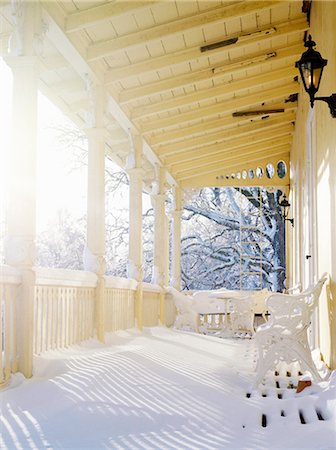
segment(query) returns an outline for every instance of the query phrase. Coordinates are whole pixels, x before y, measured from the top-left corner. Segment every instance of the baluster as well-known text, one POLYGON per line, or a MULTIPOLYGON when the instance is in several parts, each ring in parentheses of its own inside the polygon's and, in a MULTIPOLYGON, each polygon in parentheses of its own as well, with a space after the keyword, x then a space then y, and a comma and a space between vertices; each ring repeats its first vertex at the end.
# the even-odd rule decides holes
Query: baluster
POLYGON ((17 313, 16 315, 17 307, 17 287, 12 285, 11 290, 11 300, 12 298, 11 305, 11 337, 12 359, 12 372, 15 373, 17 372, 18 363, 17 340, 17 313))

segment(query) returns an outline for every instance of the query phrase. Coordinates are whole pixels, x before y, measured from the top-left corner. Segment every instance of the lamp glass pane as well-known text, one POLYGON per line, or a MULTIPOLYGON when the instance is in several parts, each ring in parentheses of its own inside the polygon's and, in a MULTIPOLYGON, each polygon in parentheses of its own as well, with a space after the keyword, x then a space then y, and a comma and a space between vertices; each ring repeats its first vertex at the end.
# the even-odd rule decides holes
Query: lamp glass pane
POLYGON ((309 63, 305 63, 307 64, 302 64, 300 67, 300 69, 302 80, 304 84, 304 87, 306 91, 309 91, 311 87, 312 76, 311 71, 311 64, 309 63))
POLYGON ((318 91, 322 75, 323 69, 323 67, 319 67, 321 68, 315 68, 314 72, 313 73, 313 83, 315 87, 316 91, 318 91))
POLYGON ((324 67, 313 67, 313 65, 309 62, 308 62, 301 65, 301 72, 303 83, 304 83, 304 87, 307 92, 311 92, 316 93, 318 90, 320 84, 323 68, 324 67))

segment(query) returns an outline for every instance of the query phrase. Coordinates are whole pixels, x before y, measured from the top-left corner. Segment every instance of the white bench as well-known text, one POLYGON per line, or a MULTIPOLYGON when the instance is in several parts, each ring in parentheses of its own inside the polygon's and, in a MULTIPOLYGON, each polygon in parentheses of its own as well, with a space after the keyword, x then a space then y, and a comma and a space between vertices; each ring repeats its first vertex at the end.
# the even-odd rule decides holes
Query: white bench
POLYGON ((316 381, 320 381, 321 378, 313 362, 311 352, 308 341, 308 328, 310 324, 312 314, 317 306, 323 285, 327 279, 327 274, 324 274, 316 285, 298 294, 293 295, 276 293, 270 295, 266 300, 266 308, 270 315, 268 322, 257 328, 255 336, 258 345, 259 357, 256 369, 257 373, 253 388, 257 388, 269 370, 276 368, 277 364, 283 361, 287 363, 298 362, 303 370, 308 370, 316 381))

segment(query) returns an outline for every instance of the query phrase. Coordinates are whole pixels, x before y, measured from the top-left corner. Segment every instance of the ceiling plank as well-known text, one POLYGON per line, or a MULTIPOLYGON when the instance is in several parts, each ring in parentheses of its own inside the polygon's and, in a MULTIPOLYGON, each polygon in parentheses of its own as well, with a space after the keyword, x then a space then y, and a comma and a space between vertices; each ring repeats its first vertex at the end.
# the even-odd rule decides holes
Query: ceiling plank
MULTIPOLYGON (((263 150, 254 152, 246 156, 245 155, 238 159, 237 158, 229 159, 224 159, 220 162, 223 164, 223 169, 222 171, 225 175, 236 170, 243 165, 247 165, 245 170, 248 170, 248 165, 257 162, 264 161, 267 165, 270 158, 265 157, 265 150, 263 150)), ((275 146, 272 150, 270 155, 273 159, 275 157, 280 158, 289 156, 290 152, 290 145, 281 145, 279 146, 275 146)))
POLYGON ((135 11, 140 8, 147 8, 159 2, 148 0, 144 2, 138 2, 134 1, 130 2, 121 1, 123 2, 114 1, 69 14, 65 20, 65 32, 70 33, 85 29, 85 28, 95 26, 104 22, 106 22, 121 15, 135 11))
POLYGON ((247 108, 257 106, 275 100, 280 100, 290 95, 298 92, 299 88, 299 84, 296 82, 291 82, 279 87, 229 100, 222 101, 210 106, 197 108, 187 112, 165 118, 156 119, 140 123, 140 128, 142 133, 177 126, 190 121, 197 120, 201 118, 209 117, 225 113, 225 114, 247 108))
POLYGON ((235 127, 225 131, 221 130, 215 133, 207 134, 200 136, 194 137, 177 142, 178 143, 167 144, 158 148, 154 147, 157 154, 165 157, 172 154, 184 151, 191 148, 195 148, 215 142, 228 140, 240 136, 256 133, 260 131, 271 130, 269 129, 295 121, 295 114, 292 110, 284 113, 274 115, 262 120, 235 127))
POLYGON ((192 171, 196 174, 205 173, 209 168, 216 168, 222 171, 226 169, 229 165, 236 165, 242 163, 248 163, 254 155, 258 154, 258 157, 265 157, 269 152, 273 157, 273 153, 277 151, 279 147, 283 153, 285 151, 290 151, 290 140, 288 139, 275 144, 270 140, 249 146, 245 146, 244 152, 239 151, 239 157, 237 157, 237 152, 228 152, 221 155, 217 155, 216 159, 213 158, 201 164, 192 164, 186 165, 181 171, 177 166, 176 168, 167 166, 175 175, 177 177, 183 178, 185 173, 192 171))
MULTIPOLYGON (((240 156, 242 156, 242 152, 243 151, 239 150, 239 158, 237 158, 237 150, 235 154, 231 152, 232 157, 229 158, 225 153, 221 156, 219 154, 215 162, 204 164, 202 165, 201 174, 209 173, 213 171, 218 171, 222 172, 225 171, 225 164, 230 161, 232 162, 236 161, 237 165, 240 161, 240 156), (224 165, 221 167, 222 163, 224 165)), ((271 158, 277 147, 281 147, 285 151, 289 151, 290 145, 288 142, 281 143, 280 141, 279 145, 275 145, 274 140, 270 139, 259 145, 260 146, 254 144, 245 146, 247 154, 249 150, 251 154, 252 153, 257 151, 264 152, 264 157, 269 156, 271 158)), ((200 168, 191 165, 183 170, 172 170, 172 172, 177 179, 183 179, 189 177, 189 176, 200 175, 200 168)))
MULTIPOLYGON (((239 158, 225 159, 218 161, 217 168, 209 170, 209 172, 205 170, 204 174, 208 173, 215 173, 219 174, 219 178, 229 176, 237 170, 244 168, 243 170, 248 170, 253 167, 253 163, 260 163, 261 160, 265 162, 265 166, 268 164, 270 159, 277 158, 282 159, 280 158, 288 157, 290 153, 290 147, 285 145, 280 145, 275 148, 270 155, 270 157, 265 156, 265 149, 258 150, 245 157, 239 158)), ((182 180, 190 177, 190 174, 185 178, 182 174, 180 178, 182 180)), ((195 175, 200 172, 194 171, 195 175)))
POLYGON ((119 102, 123 104, 169 91, 179 88, 195 84, 200 81, 220 79, 228 75, 234 75, 250 68, 267 66, 274 62, 296 59, 302 52, 302 40, 297 44, 292 45, 285 48, 279 48, 250 54, 246 56, 234 59, 229 62, 223 63, 203 70, 191 72, 144 85, 143 86, 126 89, 119 94, 119 102))
POLYGON ((166 111, 174 110, 188 105, 200 103, 204 100, 206 101, 210 99, 220 99, 226 96, 232 96, 233 93, 237 94, 242 91, 258 87, 263 84, 267 85, 267 84, 283 80, 290 80, 297 76, 297 70, 294 65, 274 71, 262 73, 257 75, 222 84, 206 89, 202 89, 188 94, 177 96, 165 101, 160 101, 147 105, 136 107, 131 110, 131 117, 134 119, 152 115, 166 111))
POLYGON ((214 144, 180 153, 176 155, 170 156, 163 158, 164 164, 171 167, 178 166, 178 171, 183 170, 192 164, 194 166, 197 164, 202 165, 206 158, 212 158, 214 163, 219 158, 218 154, 222 155, 227 152, 229 152, 234 149, 240 149, 239 153, 241 156, 244 147, 249 147, 257 143, 268 141, 274 146, 275 139, 280 140, 281 136, 285 136, 284 141, 294 132, 294 127, 290 124, 285 124, 269 131, 259 132, 249 137, 237 137, 230 140, 214 144))
POLYGON ((191 16, 181 18, 132 33, 126 35, 92 44, 88 47, 87 56, 90 61, 108 56, 115 52, 128 50, 126 49, 140 45, 145 45, 154 40, 160 40, 164 37, 184 32, 188 30, 219 22, 224 22, 228 20, 254 13, 277 5, 282 2, 277 0, 271 1, 263 1, 243 2, 241 1, 230 5, 226 5, 191 16))
MULTIPOLYGON (((214 49, 210 52, 201 52, 199 46, 195 46, 184 50, 178 51, 136 63, 115 68, 108 69, 105 75, 105 83, 109 83, 141 74, 158 70, 167 67, 171 67, 180 63, 196 60, 201 60, 223 52, 227 52, 228 47, 214 49)), ((239 37, 237 42, 229 48, 236 49, 247 47, 249 45, 270 41, 274 38, 304 32, 309 28, 306 17, 289 22, 275 24, 271 26, 256 29, 247 35, 239 37)), ((228 40, 234 36, 228 36, 228 40)))
MULTIPOLYGON (((217 119, 213 119, 203 121, 194 125, 189 125, 185 127, 162 132, 161 130, 160 134, 149 136, 146 135, 146 139, 150 144, 153 147, 164 144, 168 144, 173 141, 182 140, 186 138, 203 134, 206 132, 212 132, 216 130, 225 130, 246 124, 251 122, 256 123, 260 122, 264 116, 251 116, 233 117, 231 114, 223 116, 217 119)), ((285 109, 285 112, 294 111, 297 109, 297 103, 293 102, 285 104, 282 102, 280 103, 272 104, 272 109, 285 109)), ((267 107, 264 106, 260 109, 267 108, 267 107)))

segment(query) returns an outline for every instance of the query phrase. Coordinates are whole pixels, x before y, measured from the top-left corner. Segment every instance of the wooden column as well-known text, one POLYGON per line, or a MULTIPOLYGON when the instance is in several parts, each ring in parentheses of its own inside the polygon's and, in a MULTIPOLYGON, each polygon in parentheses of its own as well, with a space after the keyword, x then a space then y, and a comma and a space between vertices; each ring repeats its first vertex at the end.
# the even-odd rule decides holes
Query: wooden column
POLYGON ((181 291, 181 222, 182 212, 181 190, 179 187, 175 187, 174 192, 174 209, 171 214, 172 218, 172 270, 171 283, 174 288, 181 291))
POLYGON ((38 91, 37 60, 34 49, 34 39, 36 35, 36 24, 39 19, 39 6, 30 2, 26 4, 14 4, 13 21, 16 31, 12 37, 11 54, 4 59, 12 69, 13 77, 12 132, 11 145, 8 158, 9 163, 7 225, 7 234, 5 244, 5 263, 21 270, 22 281, 17 304, 18 313, 17 315, 18 369, 26 377, 31 377, 33 368, 34 310, 34 301, 36 278, 33 268, 35 264, 36 212, 36 182, 37 150, 37 95, 38 91))
POLYGON ((154 210, 154 250, 152 283, 163 286, 166 278, 166 273, 167 271, 165 254, 166 250, 165 239, 167 239, 165 213, 165 204, 166 196, 164 192, 164 177, 165 173, 162 167, 156 166, 156 178, 153 184, 151 196, 151 199, 154 210))
POLYGON ((143 290, 142 286, 143 276, 143 257, 142 234, 142 194, 143 180, 142 157, 142 137, 134 133, 131 137, 131 146, 126 168, 129 178, 129 249, 128 272, 128 277, 135 279, 138 283, 135 306, 135 313, 136 325, 141 330, 143 326, 143 290))
POLYGON ((165 169, 159 166, 155 166, 156 177, 153 183, 151 198, 154 210, 154 243, 153 268, 152 283, 161 286, 160 303, 160 322, 163 326, 165 322, 165 303, 164 286, 168 284, 168 257, 167 253, 168 249, 167 241, 169 238, 169 228, 167 218, 165 212, 165 202, 166 198, 165 191, 165 169))
POLYGON ((87 214, 87 240, 84 252, 84 269, 96 273, 98 278, 97 282, 95 304, 95 325, 97 337, 100 341, 104 342, 105 329, 104 324, 104 316, 105 272, 106 268, 105 249, 105 145, 106 131, 103 127, 103 123, 105 100, 104 92, 101 86, 96 86, 91 90, 92 104, 92 109, 90 119, 90 123, 91 127, 86 129, 88 141, 88 169, 87 214))

